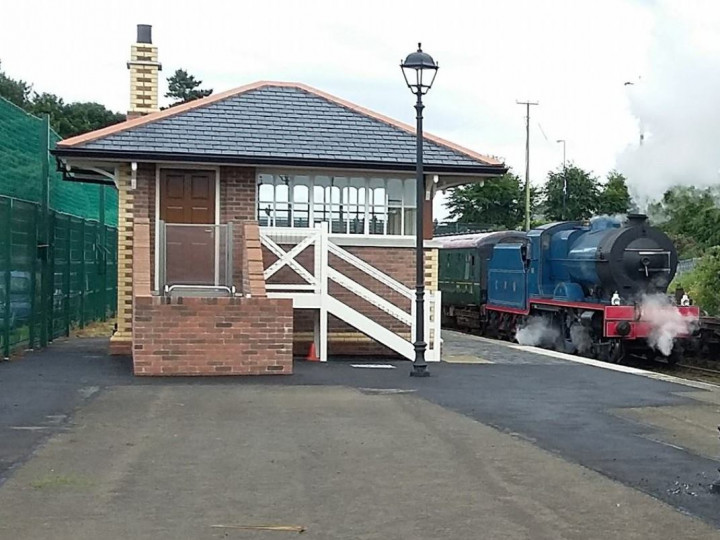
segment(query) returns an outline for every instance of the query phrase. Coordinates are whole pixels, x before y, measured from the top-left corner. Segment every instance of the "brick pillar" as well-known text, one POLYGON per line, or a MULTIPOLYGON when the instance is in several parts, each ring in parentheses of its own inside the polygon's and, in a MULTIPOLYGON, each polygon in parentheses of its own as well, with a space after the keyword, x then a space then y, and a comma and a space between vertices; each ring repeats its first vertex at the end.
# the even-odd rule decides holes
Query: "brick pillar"
POLYGON ((117 276, 117 330, 110 340, 110 354, 129 355, 132 351, 132 325, 133 307, 132 302, 133 230, 134 195, 130 188, 130 167, 127 163, 118 168, 118 250, 117 259, 118 263, 117 276))
MULTIPOLYGON (((425 249, 425 286, 427 291, 437 292, 438 288, 439 253, 437 248, 433 249, 425 249)), ((429 303, 426 303, 426 309, 431 310, 432 317, 439 316, 438 310, 439 306, 435 305, 433 308, 429 303)), ((430 342, 428 345, 434 346, 436 338, 435 333, 431 327, 430 332, 430 342)))
POLYGON ((438 257, 438 249, 425 249, 425 286, 428 291, 438 291, 438 266, 439 262, 438 257))

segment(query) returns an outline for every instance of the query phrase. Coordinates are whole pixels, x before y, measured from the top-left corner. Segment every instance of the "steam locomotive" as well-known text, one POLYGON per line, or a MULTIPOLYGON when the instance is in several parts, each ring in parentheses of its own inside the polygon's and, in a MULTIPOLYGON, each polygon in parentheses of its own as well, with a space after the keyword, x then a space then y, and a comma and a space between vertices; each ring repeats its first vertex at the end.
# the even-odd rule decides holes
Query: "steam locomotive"
POLYGON ((638 354, 675 363, 682 354, 684 344, 695 330, 700 313, 686 295, 672 300, 666 293, 677 269, 677 252, 671 240, 661 231, 650 226, 645 215, 635 214, 623 219, 603 217, 587 222, 559 222, 541 226, 528 232, 506 231, 437 238, 441 245, 439 260, 439 283, 443 301, 442 312, 444 324, 473 330, 492 337, 509 339, 618 363, 631 354, 638 354))

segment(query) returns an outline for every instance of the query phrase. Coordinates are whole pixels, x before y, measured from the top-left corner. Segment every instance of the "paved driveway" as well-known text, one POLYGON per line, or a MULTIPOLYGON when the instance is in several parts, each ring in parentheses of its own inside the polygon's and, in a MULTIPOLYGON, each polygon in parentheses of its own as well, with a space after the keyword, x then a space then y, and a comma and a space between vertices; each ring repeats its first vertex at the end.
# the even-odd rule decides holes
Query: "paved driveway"
POLYGON ((105 357, 97 339, 63 343, 14 363, 0 365, 0 448, 6 481, 0 489, 0 538, 263 538, 293 533, 231 527, 303 527, 307 538, 720 538, 717 530, 720 499, 703 490, 718 463, 701 453, 667 445, 661 428, 620 417, 614 411, 674 408, 700 402, 679 385, 582 366, 485 343, 448 342, 448 351, 478 356, 492 363, 437 365, 430 379, 411 379, 405 362, 392 369, 358 369, 345 362, 323 365, 301 363, 293 377, 241 379, 134 379, 126 361, 105 357))

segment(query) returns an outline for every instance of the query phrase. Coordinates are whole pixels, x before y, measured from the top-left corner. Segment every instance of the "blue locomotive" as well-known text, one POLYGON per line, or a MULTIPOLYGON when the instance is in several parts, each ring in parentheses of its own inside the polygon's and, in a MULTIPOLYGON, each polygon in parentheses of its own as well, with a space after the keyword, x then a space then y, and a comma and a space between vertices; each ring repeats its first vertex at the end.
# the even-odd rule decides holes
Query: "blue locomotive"
POLYGON ((439 283, 443 296, 443 315, 445 323, 478 331, 490 336, 517 340, 521 343, 551 347, 568 352, 574 352, 618 363, 630 352, 660 355, 671 361, 677 361, 683 339, 687 338, 699 316, 699 309, 684 296, 678 306, 656 300, 664 297, 677 268, 677 252, 671 240, 661 231, 648 225, 646 215, 634 214, 624 220, 607 217, 597 218, 588 223, 562 222, 545 225, 524 233, 510 231, 438 238, 442 246, 440 253, 439 283), (667 327, 666 321, 672 321, 672 328, 667 327))

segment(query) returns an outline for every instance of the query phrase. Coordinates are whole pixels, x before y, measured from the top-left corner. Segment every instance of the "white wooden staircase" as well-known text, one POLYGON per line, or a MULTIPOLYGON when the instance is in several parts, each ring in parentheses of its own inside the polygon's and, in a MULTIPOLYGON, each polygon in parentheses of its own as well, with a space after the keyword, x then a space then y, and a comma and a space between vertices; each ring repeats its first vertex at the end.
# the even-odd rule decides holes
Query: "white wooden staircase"
MULTIPOLYGON (((332 315, 348 324, 367 336, 408 359, 414 359, 414 349, 410 337, 415 336, 415 291, 409 288, 333 242, 326 223, 322 223, 313 229, 291 228, 261 228, 260 235, 261 244, 278 258, 264 272, 268 297, 292 298, 294 309, 310 309, 316 312, 314 333, 316 349, 321 361, 327 361, 328 315, 332 315), (379 323, 330 293, 329 282, 335 283, 365 303, 387 314, 407 327, 406 331, 398 332, 379 323), (329 254, 360 271, 369 278, 365 283, 373 281, 382 284, 381 288, 393 291, 395 297, 403 297, 403 304, 410 306, 409 312, 329 265, 329 254), (313 271, 311 272, 298 261, 298 255, 313 246, 313 271), (268 281, 287 265, 292 271, 284 274, 293 278, 281 281, 277 278, 268 281)), ((440 291, 425 291, 425 341, 428 345, 426 361, 439 361, 441 340, 440 315, 440 291)))

